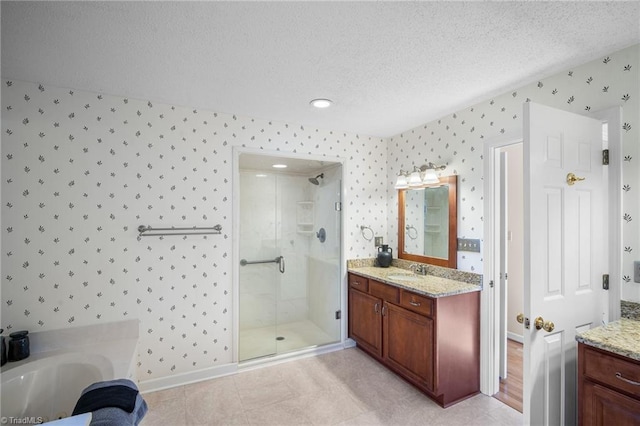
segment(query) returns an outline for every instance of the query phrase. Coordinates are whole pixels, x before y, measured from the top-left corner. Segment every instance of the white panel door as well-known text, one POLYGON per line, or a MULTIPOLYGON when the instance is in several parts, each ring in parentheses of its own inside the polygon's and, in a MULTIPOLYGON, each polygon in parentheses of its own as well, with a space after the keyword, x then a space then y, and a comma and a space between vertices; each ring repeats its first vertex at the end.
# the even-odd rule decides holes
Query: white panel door
POLYGON ((526 103, 524 107, 524 221, 525 230, 524 257, 524 314, 530 325, 524 329, 524 380, 523 411, 525 423, 536 425, 572 425, 576 423, 576 333, 601 324, 603 304, 606 300, 606 292, 602 290, 602 275, 606 273, 607 238, 603 212, 606 204, 606 173, 602 164, 602 125, 600 121, 533 103, 526 103), (537 329, 534 320, 539 317, 554 324, 553 330, 537 329), (583 179, 570 186, 566 178, 570 172, 583 179))

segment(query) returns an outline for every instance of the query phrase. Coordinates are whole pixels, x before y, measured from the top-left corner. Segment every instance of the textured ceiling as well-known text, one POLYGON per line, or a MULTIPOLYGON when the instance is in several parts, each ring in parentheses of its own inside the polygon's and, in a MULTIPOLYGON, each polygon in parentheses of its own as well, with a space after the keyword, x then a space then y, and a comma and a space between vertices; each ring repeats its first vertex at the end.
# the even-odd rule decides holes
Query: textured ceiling
POLYGON ((399 133, 482 100, 639 42, 640 2, 198 2, 1 2, 2 77, 75 88, 330 129, 386 137, 399 133), (310 99, 326 96, 335 102, 330 109, 318 110, 309 106, 310 99))

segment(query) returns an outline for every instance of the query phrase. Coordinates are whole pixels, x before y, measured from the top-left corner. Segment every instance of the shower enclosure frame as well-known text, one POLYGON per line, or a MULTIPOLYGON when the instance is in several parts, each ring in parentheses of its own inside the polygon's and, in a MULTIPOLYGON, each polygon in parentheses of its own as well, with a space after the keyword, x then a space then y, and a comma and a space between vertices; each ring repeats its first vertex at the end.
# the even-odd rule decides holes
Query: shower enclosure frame
POLYGON ((340 287, 340 308, 341 312, 340 325, 340 340, 335 343, 272 356, 255 360, 242 361, 242 365, 251 366, 276 361, 287 358, 293 358, 300 355, 317 354, 328 352, 344 348, 348 344, 347 332, 346 267, 346 255, 345 250, 346 244, 345 221, 346 212, 344 176, 347 176, 347 163, 345 158, 303 154, 279 151, 271 151, 242 147, 233 147, 232 177, 232 266, 232 300, 233 312, 232 323, 233 331, 232 354, 234 364, 239 364, 240 314, 240 182, 240 155, 245 154, 256 155, 286 159, 291 159, 330 162, 341 165, 341 175, 340 196, 342 213, 340 217, 340 263, 339 267, 340 287))

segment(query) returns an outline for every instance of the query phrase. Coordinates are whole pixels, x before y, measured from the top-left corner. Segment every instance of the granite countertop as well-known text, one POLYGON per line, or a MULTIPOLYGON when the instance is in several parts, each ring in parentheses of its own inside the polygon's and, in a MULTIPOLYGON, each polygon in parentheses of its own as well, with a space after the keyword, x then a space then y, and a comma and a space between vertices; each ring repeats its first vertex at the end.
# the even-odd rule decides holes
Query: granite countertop
POLYGON ((371 266, 364 266, 362 267, 354 267, 348 268, 348 272, 383 282, 390 285, 410 290, 417 293, 436 298, 477 291, 481 291, 482 287, 477 285, 431 275, 418 275, 409 270, 391 266, 386 268, 371 266), (393 275, 404 275, 410 279, 403 279, 399 277, 388 278, 393 275))
POLYGON ((588 330, 580 334, 576 335, 576 341, 629 358, 640 361, 640 321, 624 319, 612 322, 605 326, 602 326, 588 330))

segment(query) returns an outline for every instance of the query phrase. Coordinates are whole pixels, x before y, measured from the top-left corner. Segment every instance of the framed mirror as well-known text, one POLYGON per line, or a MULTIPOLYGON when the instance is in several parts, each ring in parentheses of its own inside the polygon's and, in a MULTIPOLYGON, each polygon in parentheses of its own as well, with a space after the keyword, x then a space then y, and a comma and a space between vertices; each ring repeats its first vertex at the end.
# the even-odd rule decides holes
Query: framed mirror
POLYGON ((440 184, 418 189, 398 189, 398 258, 413 261, 451 268, 457 268, 457 175, 440 177, 440 184))

